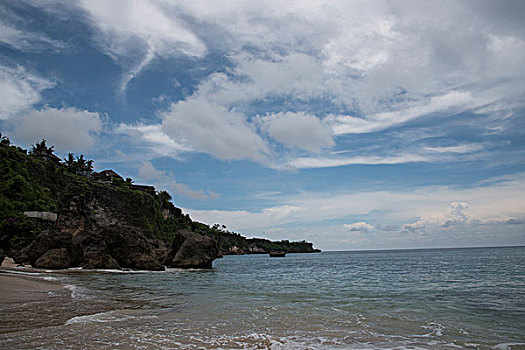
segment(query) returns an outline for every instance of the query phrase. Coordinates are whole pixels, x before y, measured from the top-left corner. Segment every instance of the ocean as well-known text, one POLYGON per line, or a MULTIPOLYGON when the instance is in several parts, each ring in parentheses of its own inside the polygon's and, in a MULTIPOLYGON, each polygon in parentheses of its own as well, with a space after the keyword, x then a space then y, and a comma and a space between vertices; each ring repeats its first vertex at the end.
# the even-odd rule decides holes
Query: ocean
POLYGON ((212 270, 185 270, 171 269, 164 272, 148 272, 74 271, 46 273, 45 278, 58 280, 68 287, 73 297, 71 301, 57 294, 57 303, 27 305, 17 310, 3 311, 5 324, 0 329, 0 348, 165 349, 508 349, 525 349, 525 247, 488 248, 331 252, 308 254, 289 254, 284 258, 273 258, 263 255, 227 256, 215 261, 212 270), (26 320, 36 313, 46 314, 46 320, 35 325, 26 320))

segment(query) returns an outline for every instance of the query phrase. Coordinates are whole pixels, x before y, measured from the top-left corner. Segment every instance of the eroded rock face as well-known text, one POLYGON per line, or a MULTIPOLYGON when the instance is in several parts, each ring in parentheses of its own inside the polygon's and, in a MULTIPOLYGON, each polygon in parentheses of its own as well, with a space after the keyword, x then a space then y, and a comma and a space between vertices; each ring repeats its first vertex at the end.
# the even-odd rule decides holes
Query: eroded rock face
POLYGON ((164 270, 163 262, 166 249, 164 243, 153 238, 147 238, 140 229, 119 220, 118 216, 113 214, 110 209, 98 206, 94 203, 77 198, 73 198, 68 209, 61 211, 55 228, 42 231, 23 252, 32 266, 53 269, 79 266, 90 269, 114 269, 127 268, 145 270, 164 270), (97 212, 96 218, 90 216, 92 212, 97 212))
POLYGON ((38 268, 55 269, 67 269, 70 265, 70 256, 68 250, 65 248, 56 248, 47 251, 41 256, 37 259, 33 266, 38 268))
POLYGON ((178 231, 170 248, 169 252, 165 261, 165 265, 170 267, 189 268, 211 268, 213 260, 215 260, 218 256, 218 251, 216 241, 209 237, 193 232, 185 230, 178 231))
POLYGON ((93 245, 89 245, 91 246, 84 247, 83 262, 82 266, 87 269, 120 269, 121 267, 115 259, 103 248, 93 245))
POLYGON ((44 268, 63 268, 81 266, 83 250, 81 246, 73 240, 73 235, 50 229, 41 232, 27 248, 27 256, 29 261, 32 266, 44 268), (50 256, 54 253, 60 253, 60 257, 57 257, 61 262, 68 261, 67 266, 63 266, 62 262, 59 267, 55 267, 56 264, 50 256), (45 259, 39 259, 46 254, 47 254, 45 259), (36 262, 40 260, 39 266, 36 266, 36 262))
POLYGON ((189 268, 211 268, 213 260, 219 255, 217 238, 206 236, 187 230, 179 230, 169 250, 164 242, 151 234, 147 235, 140 227, 131 224, 111 205, 116 198, 111 197, 103 202, 99 199, 73 197, 70 202, 68 207, 60 212, 56 224, 53 228, 42 231, 29 245, 19 251, 20 259, 27 259, 32 266, 49 269, 60 269, 79 266, 88 269, 119 269, 126 268, 140 270, 164 270, 164 264, 172 267, 189 268))

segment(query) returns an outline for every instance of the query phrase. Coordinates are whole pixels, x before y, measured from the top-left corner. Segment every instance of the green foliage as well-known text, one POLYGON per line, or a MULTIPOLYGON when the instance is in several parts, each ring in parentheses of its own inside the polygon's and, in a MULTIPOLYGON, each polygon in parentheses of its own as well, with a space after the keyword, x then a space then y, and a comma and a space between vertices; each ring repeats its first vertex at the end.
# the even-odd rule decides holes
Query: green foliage
POLYGON ((10 146, 10 142, 9 137, 8 139, 5 135, 4 137, 0 131, 0 145, 5 146, 10 146))
POLYGON ((87 176, 91 174, 94 170, 93 165, 94 160, 89 160, 85 159, 83 153, 78 157, 77 155, 76 160, 73 153, 68 153, 68 157, 64 159, 64 164, 68 172, 80 175, 87 176))
POLYGON ((49 155, 53 154, 54 150, 54 146, 47 147, 49 146, 46 145, 46 141, 47 140, 43 139, 41 141, 32 146, 32 148, 30 152, 30 154, 34 155, 45 154, 49 155))
POLYGON ((15 217, 3 221, 0 225, 0 231, 3 236, 9 237, 9 242, 2 242, 3 248, 10 248, 19 249, 28 245, 36 236, 40 231, 37 226, 34 225, 32 220, 25 217, 15 217))

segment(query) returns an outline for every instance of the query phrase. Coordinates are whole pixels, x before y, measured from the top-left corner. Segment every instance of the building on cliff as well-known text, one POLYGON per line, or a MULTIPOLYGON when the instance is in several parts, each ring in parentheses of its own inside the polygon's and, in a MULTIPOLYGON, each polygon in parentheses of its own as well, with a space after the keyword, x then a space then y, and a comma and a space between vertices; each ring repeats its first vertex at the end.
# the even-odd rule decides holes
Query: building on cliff
POLYGON ((45 160, 53 163, 58 164, 61 162, 61 159, 52 153, 40 152, 36 153, 35 154, 35 155, 45 160))
POLYGON ((26 211, 25 210, 24 215, 31 218, 34 218, 43 220, 56 222, 57 220, 57 214, 55 213, 50 212, 30 211, 26 211))
POLYGON ((155 187, 154 186, 142 185, 137 185, 133 184, 132 183, 131 188, 135 190, 139 190, 147 193, 154 196, 156 193, 155 187))
POLYGON ((98 180, 111 183, 114 179, 124 179, 118 174, 112 170, 104 170, 93 174, 94 178, 98 180))

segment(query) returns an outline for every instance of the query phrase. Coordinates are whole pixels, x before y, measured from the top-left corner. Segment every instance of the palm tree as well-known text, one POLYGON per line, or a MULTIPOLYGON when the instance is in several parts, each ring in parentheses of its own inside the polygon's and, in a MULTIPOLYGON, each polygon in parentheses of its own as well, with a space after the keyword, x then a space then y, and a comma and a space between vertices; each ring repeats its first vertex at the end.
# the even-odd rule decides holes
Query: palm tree
POLYGON ((75 165, 75 161, 74 154, 72 153, 68 153, 68 157, 66 158, 64 158, 65 163, 68 169, 73 170, 74 170, 75 165))
POLYGON ((54 150, 54 146, 47 147, 45 138, 41 141, 32 146, 32 148, 30 152, 30 154, 37 155, 49 155, 53 154, 54 150))
POLYGON ((93 167, 93 162, 95 161, 91 160, 88 160, 86 163, 86 171, 89 173, 93 172, 94 168, 93 167))
POLYGON ((77 155, 75 171, 79 174, 84 175, 85 175, 86 165, 86 160, 83 155, 82 153, 79 158, 77 155))
POLYGON ((0 144, 3 145, 8 146, 10 145, 10 141, 8 137, 4 136, 3 137, 1 131, 0 133, 0 144))

